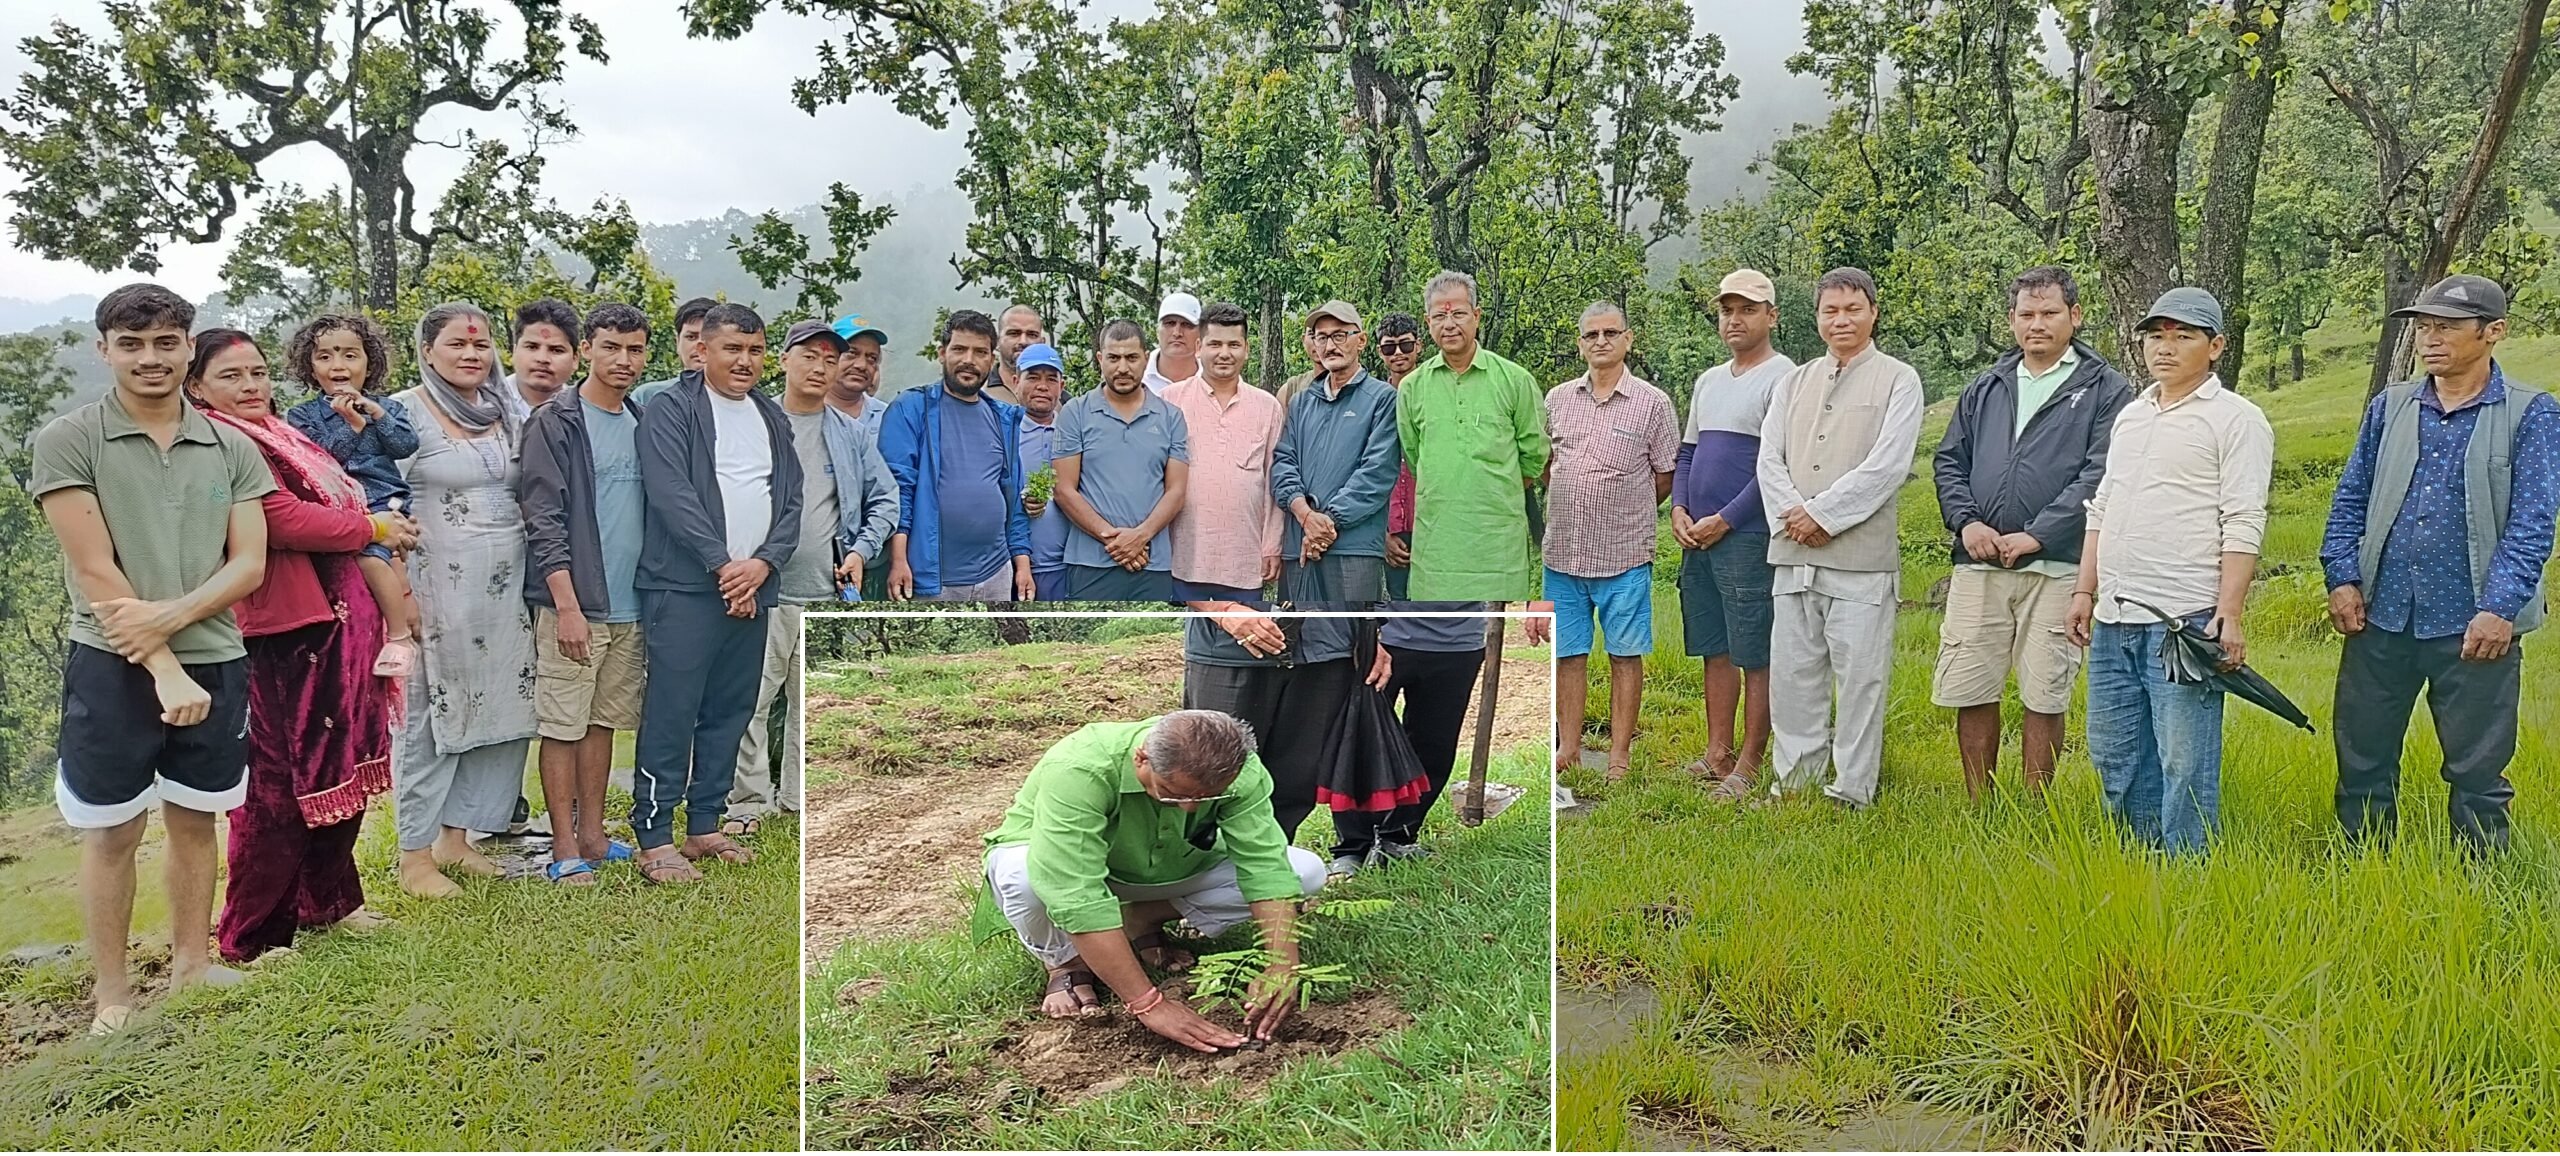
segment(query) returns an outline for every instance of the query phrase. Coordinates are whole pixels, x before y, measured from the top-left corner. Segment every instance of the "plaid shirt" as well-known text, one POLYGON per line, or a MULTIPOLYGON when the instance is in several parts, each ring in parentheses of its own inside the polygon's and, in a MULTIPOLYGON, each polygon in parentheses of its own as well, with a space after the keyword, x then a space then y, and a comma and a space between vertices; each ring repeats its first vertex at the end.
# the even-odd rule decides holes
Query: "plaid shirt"
POLYGON ((1593 396, 1587 374, 1553 388, 1546 397, 1547 430, 1552 444, 1544 564, 1559 573, 1586 578, 1609 578, 1653 561, 1656 552, 1657 476, 1674 472, 1681 437, 1673 405, 1663 390, 1627 373, 1605 401, 1593 396))

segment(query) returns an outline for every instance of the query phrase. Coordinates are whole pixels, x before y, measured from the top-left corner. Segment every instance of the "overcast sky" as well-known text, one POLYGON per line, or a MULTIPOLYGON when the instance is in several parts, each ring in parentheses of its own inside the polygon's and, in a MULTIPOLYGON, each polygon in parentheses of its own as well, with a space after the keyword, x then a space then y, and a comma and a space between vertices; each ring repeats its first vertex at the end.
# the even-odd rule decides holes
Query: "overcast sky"
MULTIPOLYGON (((844 180, 874 203, 945 183, 966 157, 960 128, 937 133, 870 96, 808 116, 791 104, 790 81, 811 71, 814 43, 832 34, 828 20, 769 12, 745 39, 727 43, 687 39, 677 0, 571 0, 566 6, 595 18, 604 27, 609 66, 573 57, 555 96, 581 128, 579 137, 549 150, 543 190, 564 207, 582 210, 601 195, 626 199, 643 222, 667 222, 815 203, 831 181, 844 180)), ((1742 79, 1742 100, 1728 115, 1729 133, 1700 150, 1699 185, 1720 196, 1740 182, 1739 165, 1804 113, 1819 88, 1784 74, 1782 59, 1798 45, 1800 1, 1691 0, 1702 26, 1725 36, 1729 69, 1742 79)), ((38 301, 101 292, 132 277, 39 258, 12 245, 0 251, 0 296, 38 301)), ((227 245, 165 247, 161 280, 192 296, 218 289, 218 269, 227 245)), ((28 65, 19 41, 49 27, 51 5, 0 4, 0 65, 13 78, 28 65)), ((269 161, 265 171, 273 183, 299 182, 314 192, 344 182, 343 168, 314 145, 269 161)), ((520 126, 506 115, 466 112, 448 112, 426 125, 427 134, 457 136, 464 125, 517 137, 520 126)), ((441 188, 458 163, 449 151, 423 147, 413 168, 423 196, 441 188)), ((1144 0, 1101 0, 1097 11, 1143 13, 1144 0)), ((0 192, 18 185, 18 175, 0 166, 0 192)), ((69 17, 101 30, 105 22, 92 12, 69 17)))

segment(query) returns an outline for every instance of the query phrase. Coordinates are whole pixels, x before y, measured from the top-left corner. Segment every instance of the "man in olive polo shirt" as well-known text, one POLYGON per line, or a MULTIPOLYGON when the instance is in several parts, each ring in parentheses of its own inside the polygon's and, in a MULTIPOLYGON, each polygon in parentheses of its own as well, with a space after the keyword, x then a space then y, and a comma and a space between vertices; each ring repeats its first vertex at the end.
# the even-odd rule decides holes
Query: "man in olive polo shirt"
POLYGON ((133 283, 108 294, 96 307, 97 351, 115 377, 111 393, 54 419, 34 439, 32 488, 63 551, 71 605, 56 800, 66 825, 85 831, 80 885, 89 951, 96 974, 93 1035, 119 1031, 134 1009, 125 960, 135 888, 135 857, 153 800, 160 800, 167 837, 166 882, 172 941, 171 987, 237 984, 242 975, 209 961, 208 936, 215 865, 216 816, 245 802, 249 694, 245 646, 230 607, 263 582, 267 529, 260 500, 276 486, 260 452, 247 437, 219 425, 187 403, 181 386, 192 352, 193 306, 162 286, 133 283))
POLYGON ((1289 846, 1270 809, 1271 778, 1255 754, 1255 735, 1241 720, 1214 710, 1182 710, 1137 722, 1088 724, 1059 741, 1034 766, 998 829, 987 837, 986 878, 975 927, 992 934, 999 915, 1050 972, 1042 1011, 1055 1019, 1098 1012, 1097 984, 1107 984, 1140 1023, 1169 1040, 1206 1053, 1241 1046, 1247 1038, 1209 1021, 1152 985, 1146 970, 1181 971, 1190 959, 1163 942, 1163 927, 1179 918, 1211 937, 1251 918, 1279 958, 1256 982, 1246 1003, 1247 1028, 1258 1040, 1273 1038, 1296 1002, 1296 902, 1323 886, 1325 866, 1313 852, 1289 846))

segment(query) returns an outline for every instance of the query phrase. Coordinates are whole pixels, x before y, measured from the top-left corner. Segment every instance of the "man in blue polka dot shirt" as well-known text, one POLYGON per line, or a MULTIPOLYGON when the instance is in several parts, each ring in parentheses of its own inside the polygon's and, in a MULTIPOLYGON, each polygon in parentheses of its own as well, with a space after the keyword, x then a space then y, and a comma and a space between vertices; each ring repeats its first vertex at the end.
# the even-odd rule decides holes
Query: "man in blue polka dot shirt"
POLYGON ((2542 573, 2553 549, 2555 508, 2560 508, 2560 403, 2547 393, 2506 379, 2492 352, 2506 331, 2507 293, 2488 278, 2457 274, 2430 287, 2396 316, 2410 319, 2426 377, 2387 389, 2370 404, 2335 498, 2321 551, 2334 627, 2346 637, 2337 680, 2333 727, 2339 770, 2336 813, 2351 839, 2389 838, 2395 827, 2400 761, 2411 711, 2423 687, 2443 751, 2451 831, 2466 850, 2502 849, 2508 844, 2511 785, 2504 775, 2517 744, 2521 650, 2518 638, 2543 620, 2542 573))

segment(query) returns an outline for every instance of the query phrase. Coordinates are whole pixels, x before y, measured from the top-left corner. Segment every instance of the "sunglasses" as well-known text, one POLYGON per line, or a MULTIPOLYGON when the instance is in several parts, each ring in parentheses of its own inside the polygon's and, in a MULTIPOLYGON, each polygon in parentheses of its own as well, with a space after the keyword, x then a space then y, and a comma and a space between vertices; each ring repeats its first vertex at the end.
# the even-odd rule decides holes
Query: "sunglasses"
POLYGON ((1381 341, 1378 346, 1381 353, 1394 354, 1409 352, 1416 350, 1419 346, 1418 338, 1389 339, 1381 341))

